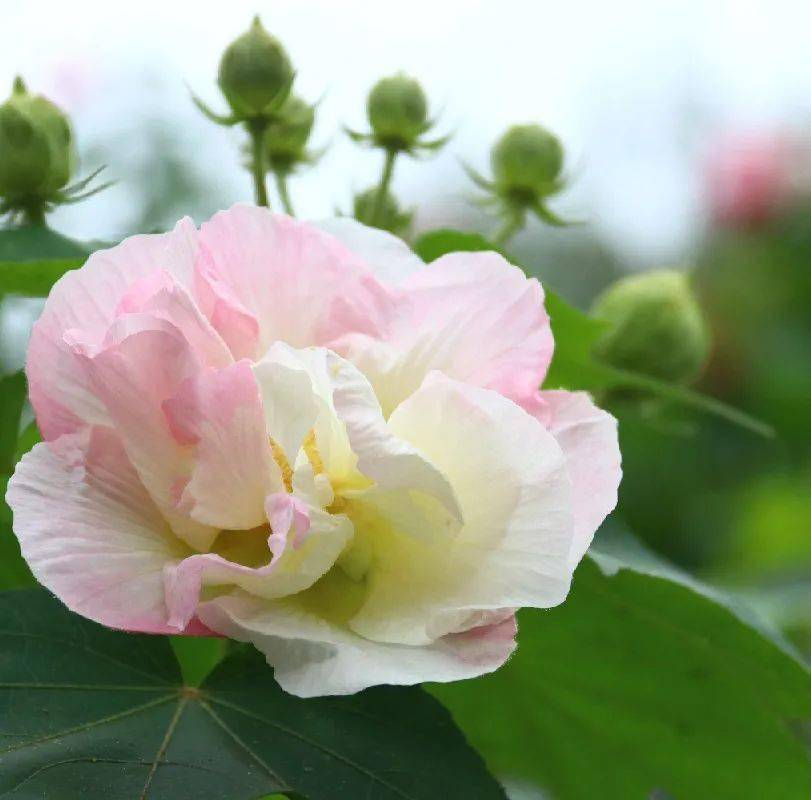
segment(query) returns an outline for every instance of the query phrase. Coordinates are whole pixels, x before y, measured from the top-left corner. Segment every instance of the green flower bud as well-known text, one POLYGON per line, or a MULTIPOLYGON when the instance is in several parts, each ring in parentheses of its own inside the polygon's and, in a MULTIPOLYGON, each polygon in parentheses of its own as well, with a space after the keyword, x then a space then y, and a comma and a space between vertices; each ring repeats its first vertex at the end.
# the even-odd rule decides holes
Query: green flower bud
POLYGON ((16 78, 11 98, 0 106, 0 195, 13 205, 16 201, 49 200, 67 184, 74 170, 76 158, 72 133, 67 117, 58 107, 44 97, 29 95, 21 78, 16 78))
MULTIPOLYGON (((400 236, 406 233, 411 223, 413 215, 411 212, 401 210, 396 198, 388 191, 383 198, 382 205, 375 227, 400 236)), ((354 199, 353 215, 355 219, 367 225, 372 225, 378 191, 378 187, 375 186, 356 195, 354 199)))
POLYGON ((408 150, 429 127, 427 103, 426 97, 418 81, 401 74, 382 79, 372 89, 367 100, 367 113, 374 136, 378 143, 385 147, 395 150, 408 150))
POLYGON ((689 383, 697 377, 707 358, 709 349, 709 334, 700 308, 690 286, 688 274, 673 270, 659 270, 621 279, 607 289, 594 303, 593 315, 607 322, 609 326, 595 345, 595 355, 612 365, 676 383, 689 383))
POLYGON ((508 191, 526 195, 530 201, 548 196, 560 188, 559 178, 563 165, 564 153, 560 140, 541 126, 533 124, 513 126, 497 141, 491 152, 491 164, 496 184, 508 191))
POLYGON ((288 171, 298 163, 307 160, 306 146, 314 123, 315 113, 314 107, 309 105, 299 98, 292 95, 282 108, 278 117, 269 124, 265 139, 268 162, 273 169, 284 172, 288 171))
POLYGON ((280 41, 266 31, 257 15, 248 31, 229 45, 222 57, 219 68, 218 83, 227 101, 236 115, 245 118, 260 116, 289 89, 294 73, 286 52, 280 41))

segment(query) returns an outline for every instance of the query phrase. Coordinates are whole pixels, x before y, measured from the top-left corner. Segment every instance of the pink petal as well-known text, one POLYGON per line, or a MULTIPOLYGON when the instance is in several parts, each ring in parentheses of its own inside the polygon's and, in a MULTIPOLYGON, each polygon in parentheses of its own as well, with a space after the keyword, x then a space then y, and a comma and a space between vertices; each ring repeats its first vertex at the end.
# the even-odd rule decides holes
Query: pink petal
POLYGON ((610 414, 596 407, 586 392, 545 391, 540 393, 550 412, 550 418, 547 426, 562 448, 573 487, 574 509, 574 539, 570 556, 571 565, 576 565, 586 552, 598 527, 616 505, 618 488, 622 473, 616 419, 610 414))
POLYGON ((445 355, 451 368, 447 375, 495 390, 518 402, 532 395, 542 383, 551 359, 554 345, 548 317, 544 308, 544 292, 537 280, 527 279, 523 272, 496 253, 455 253, 444 256, 408 277, 402 285, 414 305, 413 323, 422 331, 427 329, 441 333, 442 340, 438 342, 438 352, 445 355))
POLYGON ((213 256, 206 250, 202 250, 199 255, 196 267, 195 283, 197 295, 201 306, 214 328, 228 345, 234 358, 249 358, 256 359, 259 355, 259 324, 256 318, 240 301, 228 285, 217 277, 213 256))
POLYGON ((143 278, 132 285, 119 303, 116 313, 117 318, 132 313, 147 313, 171 323, 182 333, 202 363, 215 367, 222 367, 234 362, 226 344, 198 307, 186 289, 168 272, 161 270, 143 278))
POLYGON ((273 457, 266 429, 264 412, 259 389, 249 362, 244 360, 223 369, 204 372, 188 377, 172 395, 161 403, 169 429, 178 444, 193 445, 191 473, 181 495, 179 506, 199 522, 219 528, 250 529, 266 522, 264 504, 268 492, 283 490, 282 477, 273 457))
POLYGON ((42 315, 33 329, 28 351, 27 370, 31 398, 43 436, 47 440, 77 429, 84 423, 107 423, 106 411, 89 385, 86 373, 78 367, 70 349, 63 340, 64 331, 79 328, 87 341, 100 341, 112 321, 119 302, 134 282, 160 269, 170 272, 181 285, 190 286, 197 247, 197 233, 190 219, 183 219, 170 234, 133 236, 114 248, 94 252, 82 269, 67 273, 53 287, 42 315))
MULTIPOLYGON (((310 225, 249 205, 238 205, 216 215, 200 228, 201 255, 197 268, 213 290, 218 286, 219 298, 226 298, 241 315, 239 324, 243 325, 246 312, 258 321, 259 329, 258 343, 251 355, 254 359, 278 339, 296 347, 323 344, 347 332, 378 334, 388 323, 392 301, 389 293, 370 272, 363 262, 333 237, 310 225)), ((223 328, 220 333, 229 341, 230 334, 223 328)))
POLYGON ((311 522, 308 508, 300 499, 286 492, 278 492, 268 496, 265 506, 272 533, 268 540, 269 545, 275 560, 282 555, 286 548, 290 531, 295 534, 291 543, 293 547, 300 547, 311 527, 311 522))
POLYGON ((77 361, 83 368, 89 385, 104 405, 107 415, 117 429, 129 458, 151 496, 178 533, 195 547, 205 550, 217 531, 190 519, 176 511, 178 481, 189 475, 190 467, 189 453, 175 439, 163 409, 163 403, 176 394, 182 383, 200 372, 201 364, 182 333, 170 323, 150 315, 127 314, 114 323, 100 351, 96 352, 77 346, 77 361))
POLYGON ((347 336, 333 343, 333 347, 356 363, 371 380, 387 413, 417 389, 429 371, 438 370, 450 377, 485 388, 490 388, 528 408, 537 406, 537 392, 551 360, 553 341, 541 286, 496 253, 451 253, 408 275, 400 284, 399 316, 387 337, 347 336))
POLYGON ((24 555, 35 576, 73 611, 110 627, 157 633, 177 632, 168 625, 163 590, 163 568, 166 563, 178 561, 190 551, 175 537, 134 471, 116 434, 107 428, 92 428, 78 434, 68 434, 49 444, 39 443, 22 459, 9 483, 7 500, 14 513, 13 527, 24 555))

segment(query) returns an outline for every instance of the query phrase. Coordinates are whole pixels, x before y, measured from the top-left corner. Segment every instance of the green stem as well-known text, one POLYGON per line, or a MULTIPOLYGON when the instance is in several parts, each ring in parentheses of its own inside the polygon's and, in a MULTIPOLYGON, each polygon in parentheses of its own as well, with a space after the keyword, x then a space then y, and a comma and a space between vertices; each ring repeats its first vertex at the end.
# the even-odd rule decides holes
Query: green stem
POLYGON ((251 139, 252 148, 251 171, 254 181, 256 204, 260 206, 269 207, 268 195, 265 181, 266 167, 264 141, 267 128, 267 121, 260 119, 246 122, 251 139))
POLYGON ((394 167, 398 151, 392 148, 387 148, 384 163, 382 177, 375 196, 370 221, 370 226, 377 227, 379 224, 381 215, 385 206, 385 199, 388 193, 393 175, 394 167))
POLYGON ((493 243, 500 247, 505 245, 523 226, 523 218, 519 215, 514 215, 510 214, 504 221, 501 227, 496 233, 493 238, 493 243))
POLYGON ((22 214, 22 225, 29 226, 27 225, 45 227, 46 225, 45 209, 44 204, 34 204, 32 203, 24 208, 22 214))
POLYGON ((274 173, 277 190, 284 210, 290 217, 295 216, 295 214, 288 190, 287 179, 287 174, 281 170, 275 170, 274 173))

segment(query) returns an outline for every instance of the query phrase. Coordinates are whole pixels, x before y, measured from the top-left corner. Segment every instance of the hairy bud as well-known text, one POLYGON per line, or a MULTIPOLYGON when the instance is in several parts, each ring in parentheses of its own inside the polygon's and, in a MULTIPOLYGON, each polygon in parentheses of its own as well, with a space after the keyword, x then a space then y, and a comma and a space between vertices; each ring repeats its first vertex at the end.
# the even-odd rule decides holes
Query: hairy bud
POLYGON ((564 153, 560 140, 544 128, 535 124, 513 126, 496 142, 491 153, 491 164, 496 184, 505 191, 524 193, 533 199, 543 198, 557 191, 564 158, 564 153))
POLYGON ((266 31, 256 16, 249 30, 229 45, 222 57, 219 68, 219 85, 234 114, 242 118, 253 118, 268 112, 277 103, 283 100, 291 85, 294 73, 286 52, 280 41, 266 31))
POLYGON ((11 98, 0 106, 0 194, 9 205, 49 200, 68 183, 75 167, 76 159, 72 131, 66 115, 55 105, 44 97, 29 95, 21 78, 16 78, 11 98))
POLYGON ((609 327, 595 345, 595 354, 611 365, 673 382, 688 383, 697 377, 708 356, 709 336, 702 313, 685 273, 673 270, 657 270, 619 280, 605 291, 595 302, 593 312, 595 316, 609 323, 609 327))
POLYGON ((290 97, 282 108, 277 117, 268 126, 265 138, 267 159, 272 169, 286 173, 297 164, 308 160, 306 147, 314 122, 315 114, 314 107, 297 97, 290 97))
POLYGON ((367 113, 374 137, 378 143, 385 147, 395 150, 408 150, 416 143, 421 134, 429 128, 427 99, 418 81, 401 74, 380 80, 372 89, 367 100, 367 113))

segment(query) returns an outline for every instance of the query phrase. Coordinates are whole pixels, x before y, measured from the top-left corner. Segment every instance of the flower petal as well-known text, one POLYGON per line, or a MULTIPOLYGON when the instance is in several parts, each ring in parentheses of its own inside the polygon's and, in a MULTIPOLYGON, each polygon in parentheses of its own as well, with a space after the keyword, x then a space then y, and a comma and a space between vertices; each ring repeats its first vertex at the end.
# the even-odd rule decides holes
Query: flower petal
POLYGON ((320 400, 321 409, 314 425, 315 439, 327 473, 334 482, 346 486, 361 480, 366 488, 371 480, 382 490, 404 488, 425 493, 437 499, 457 518, 461 515, 451 486, 444 476, 412 445, 395 437, 388 428, 373 389, 361 372, 349 362, 329 350, 315 347, 298 350, 277 343, 268 356, 310 377, 313 394, 320 400))
POLYGON ((408 276, 400 286, 403 292, 396 324, 388 337, 348 336, 335 343, 335 348, 359 366, 371 381, 387 414, 419 387, 428 372, 438 370, 451 377, 479 386, 492 389, 528 408, 537 404, 537 392, 551 360, 553 341, 549 320, 544 308, 544 293, 537 280, 526 278, 522 271, 494 252, 448 254, 408 276))
POLYGON ((428 681, 446 682, 473 677, 493 671, 503 664, 514 650, 515 621, 511 616, 493 624, 458 634, 451 634, 423 647, 377 643, 357 635, 323 618, 295 598, 267 601, 237 592, 202 604, 199 610, 200 617, 211 629, 231 638, 252 642, 265 656, 274 669, 275 677, 284 690, 300 697, 350 694, 378 684, 410 685, 428 681))
POLYGON ((314 391, 312 377, 292 349, 281 343, 276 343, 252 369, 261 393, 267 434, 278 444, 291 466, 295 464, 296 458, 308 433, 315 426, 319 413, 319 403, 314 391))
POLYGON ((408 246, 402 239, 386 231, 367 226, 349 217, 337 217, 314 222, 315 226, 338 239, 351 251, 361 257, 369 266, 379 280, 386 284, 397 285, 414 272, 425 267, 424 263, 408 246))
POLYGON ((328 351, 327 360, 334 383, 333 400, 337 414, 345 425, 352 452, 357 455, 359 470, 374 481, 381 490, 401 489, 422 492, 439 500, 448 512, 460 521, 462 517, 452 484, 421 451, 408 441, 393 435, 393 428, 387 425, 372 387, 360 371, 349 362, 328 351))
POLYGON ((108 419, 102 404, 89 386, 85 372, 77 366, 70 349, 62 339, 66 330, 80 328, 88 340, 100 341, 111 323, 120 300, 135 281, 160 269, 170 272, 182 286, 191 286, 192 272, 197 249, 197 233, 190 219, 180 221, 171 233, 133 236, 115 247, 93 253, 82 269, 69 272, 54 285, 42 315, 33 328, 26 367, 31 399, 43 437, 48 441, 64 433, 77 430, 84 424, 106 423, 108 419))
POLYGON ((160 270, 135 282, 119 302, 116 317, 131 313, 149 314, 172 323, 184 336, 203 364, 215 367, 223 367, 234 362, 227 345, 202 313, 186 289, 168 271, 160 270))
MULTIPOLYGON (((297 547, 286 547, 280 555, 267 553, 266 562, 256 566, 245 565, 236 560, 255 547, 256 537, 267 536, 267 530, 253 532, 227 531, 227 540, 217 553, 193 554, 178 564, 171 564, 165 572, 167 604, 170 610, 170 623, 182 629, 197 611, 201 589, 205 586, 237 586, 259 598, 277 598, 303 591, 313 584, 332 567, 341 551, 352 536, 352 525, 346 517, 328 514, 318 509, 308 509, 308 537, 297 547)), ((273 536, 287 536, 290 531, 274 530, 273 536)), ((301 515, 294 515, 291 521, 301 520, 301 515)))
POLYGON ((191 474, 180 495, 178 507, 200 522, 217 528, 250 529, 266 522, 265 499, 270 492, 284 491, 281 473, 272 455, 260 392, 249 361, 245 360, 219 370, 207 371, 186 379, 172 396, 160 404, 178 444, 193 444, 191 474))
POLYGON ((563 450, 574 491, 574 534, 570 562, 574 567, 581 560, 588 548, 596 531, 605 518, 616 506, 618 488, 622 474, 616 419, 610 414, 598 408, 585 392, 556 391, 543 391, 540 395, 550 411, 550 421, 546 425, 563 450))
POLYGON ((178 632, 168 626, 163 587, 163 564, 180 561, 189 551, 174 535, 141 483, 114 431, 95 427, 78 434, 68 434, 51 443, 40 443, 24 456, 9 483, 7 501, 13 511, 13 529, 20 542, 22 553, 37 579, 74 611, 110 627, 157 633, 178 632))
POLYGON ((195 377, 201 371, 201 365, 182 333, 172 324, 151 315, 127 314, 113 323, 100 352, 77 344, 75 349, 90 386, 103 403, 108 417, 116 427, 128 456, 149 493, 179 535, 197 549, 207 549, 217 530, 193 520, 176 510, 180 491, 190 473, 191 463, 188 451, 177 442, 163 408, 163 402, 173 397, 185 380, 195 377))
POLYGON ((369 571, 367 599, 349 624, 354 631, 368 638, 396 643, 425 644, 458 628, 474 611, 526 606, 546 608, 562 602, 568 591, 573 571, 568 558, 573 536, 570 482, 560 447, 544 427, 518 406, 494 392, 463 384, 433 372, 420 389, 394 411, 388 423, 394 434, 418 447, 454 486, 465 524, 457 536, 437 537, 426 543, 392 529, 387 537, 375 537, 374 568, 369 571))
POLYGON ((259 357, 274 341, 280 340, 295 346, 319 345, 352 331, 376 335, 387 325, 392 300, 388 292, 359 259, 334 238, 305 223, 249 205, 238 205, 218 214, 200 227, 200 240, 207 279, 226 287, 233 298, 259 322, 259 334, 253 358, 259 357))

